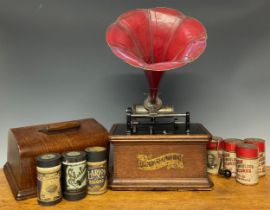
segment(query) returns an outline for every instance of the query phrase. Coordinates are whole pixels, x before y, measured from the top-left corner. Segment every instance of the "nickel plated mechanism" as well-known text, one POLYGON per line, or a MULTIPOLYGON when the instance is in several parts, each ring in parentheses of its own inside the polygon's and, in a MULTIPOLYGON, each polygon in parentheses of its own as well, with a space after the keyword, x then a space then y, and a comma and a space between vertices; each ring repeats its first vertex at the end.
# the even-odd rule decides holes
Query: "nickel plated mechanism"
POLYGON ((127 127, 126 130, 127 134, 174 134, 179 128, 179 124, 185 124, 185 133, 188 134, 190 133, 190 112, 182 113, 174 113, 174 106, 163 105, 161 100, 158 96, 156 99, 156 104, 151 103, 150 97, 147 97, 144 102, 144 105, 133 105, 132 107, 128 107, 126 111, 127 115, 126 118, 127 122, 126 123, 127 127), (179 120, 179 118, 185 118, 184 122, 179 120))

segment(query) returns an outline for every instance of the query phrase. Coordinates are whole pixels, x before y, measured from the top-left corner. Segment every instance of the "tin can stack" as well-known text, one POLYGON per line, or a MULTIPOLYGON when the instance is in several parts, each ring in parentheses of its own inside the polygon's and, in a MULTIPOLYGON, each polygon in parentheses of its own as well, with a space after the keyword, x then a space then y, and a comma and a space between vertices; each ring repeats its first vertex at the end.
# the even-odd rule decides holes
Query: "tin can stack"
POLYGON ((216 174, 223 175, 226 177, 230 177, 224 175, 223 172, 227 170, 231 173, 231 177, 235 177, 237 182, 246 185, 256 185, 259 181, 259 177, 266 175, 265 166, 265 140, 258 138, 247 138, 243 140, 235 138, 229 138, 224 140, 220 137, 213 137, 211 141, 207 145, 207 155, 208 153, 207 170, 209 174, 216 174))
POLYGON ((88 194, 94 195, 105 193, 107 190, 107 151, 105 147, 90 147, 85 149, 85 151, 68 151, 63 153, 62 155, 58 153, 49 153, 38 156, 36 160, 37 168, 36 166, 37 174, 37 200, 39 205, 50 206, 59 203, 62 199, 62 197, 67 200, 74 201, 83 199, 88 194))

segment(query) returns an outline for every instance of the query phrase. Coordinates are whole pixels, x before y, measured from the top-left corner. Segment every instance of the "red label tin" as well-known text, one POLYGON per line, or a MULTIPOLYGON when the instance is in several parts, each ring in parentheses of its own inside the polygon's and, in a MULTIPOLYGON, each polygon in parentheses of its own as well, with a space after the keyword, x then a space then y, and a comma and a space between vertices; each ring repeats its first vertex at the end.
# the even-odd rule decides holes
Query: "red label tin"
POLYGON ((253 144, 249 144, 243 143, 242 144, 238 144, 236 147, 236 154, 237 158, 236 163, 236 179, 239 183, 247 185, 253 185, 258 183, 258 149, 257 145, 253 144))
POLYGON ((223 139, 220 137, 218 137, 214 136, 211 141, 207 144, 207 172, 211 174, 218 174, 219 167, 220 163, 223 153, 223 139))
POLYGON ((229 139, 225 139, 224 142, 224 150, 223 154, 224 158, 224 168, 230 170, 233 178, 234 177, 236 176, 236 145, 244 142, 240 139, 231 138, 229 139))
POLYGON ((258 138, 247 138, 243 141, 246 143, 253 144, 257 145, 259 152, 258 156, 259 158, 259 162, 258 171, 259 177, 262 176, 264 176, 266 174, 265 167, 265 140, 258 138))

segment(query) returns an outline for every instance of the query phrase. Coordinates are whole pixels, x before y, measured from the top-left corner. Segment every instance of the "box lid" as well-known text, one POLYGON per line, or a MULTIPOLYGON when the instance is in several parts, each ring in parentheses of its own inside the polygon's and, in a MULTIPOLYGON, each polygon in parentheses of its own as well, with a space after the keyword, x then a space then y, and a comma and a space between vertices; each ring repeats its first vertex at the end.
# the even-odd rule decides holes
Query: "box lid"
POLYGON ((38 155, 42 153, 51 152, 61 152, 65 150, 65 148, 80 149, 85 145, 101 145, 106 146, 108 137, 108 134, 105 128, 101 125, 94 119, 82 119, 80 120, 63 122, 50 124, 46 124, 31 126, 10 129, 10 133, 9 134, 11 138, 15 139, 21 156, 34 156, 38 155))

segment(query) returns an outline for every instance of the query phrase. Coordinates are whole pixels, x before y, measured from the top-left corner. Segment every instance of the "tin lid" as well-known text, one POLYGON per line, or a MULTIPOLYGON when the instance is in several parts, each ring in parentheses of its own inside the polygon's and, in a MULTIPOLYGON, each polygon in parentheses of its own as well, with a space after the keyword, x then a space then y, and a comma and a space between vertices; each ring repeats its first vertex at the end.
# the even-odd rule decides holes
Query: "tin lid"
POLYGON ((219 149, 220 150, 224 149, 224 141, 223 140, 219 141, 215 141, 211 140, 213 141, 208 142, 207 147, 208 150, 215 150, 219 149))
POLYGON ((248 138, 244 139, 244 141, 245 143, 254 144, 258 146, 259 152, 265 152, 265 140, 258 138, 248 138))
POLYGON ((228 152, 232 152, 235 151, 236 147, 237 144, 242 143, 243 143, 243 140, 234 138, 228 138, 230 139, 225 139, 224 142, 224 150, 228 152))
POLYGON ((236 146, 236 155, 237 157, 252 158, 257 158, 258 156, 258 149, 257 145, 253 144, 252 144, 241 143, 236 146))
POLYGON ((86 154, 87 158, 87 161, 92 162, 96 162, 103 161, 107 159, 107 152, 105 147, 89 147, 85 149, 86 154))
POLYGON ((86 160, 86 155, 84 151, 68 151, 70 152, 66 152, 62 154, 62 161, 65 162, 77 162, 81 161, 86 160))
POLYGON ((208 142, 207 147, 208 150, 211 150, 224 149, 224 142, 222 138, 221 137, 213 136, 211 140, 211 141, 208 142))
POLYGON ((47 168, 56 166, 60 164, 61 162, 61 155, 57 153, 49 153, 45 154, 38 156, 36 160, 37 160, 37 165, 38 167, 42 167, 47 168))
POLYGON ((219 141, 223 140, 223 138, 218 136, 214 136, 213 135, 212 140, 219 141))
POLYGON ((216 150, 217 148, 217 146, 218 142, 211 140, 213 141, 208 142, 207 147, 208 150, 216 150))

